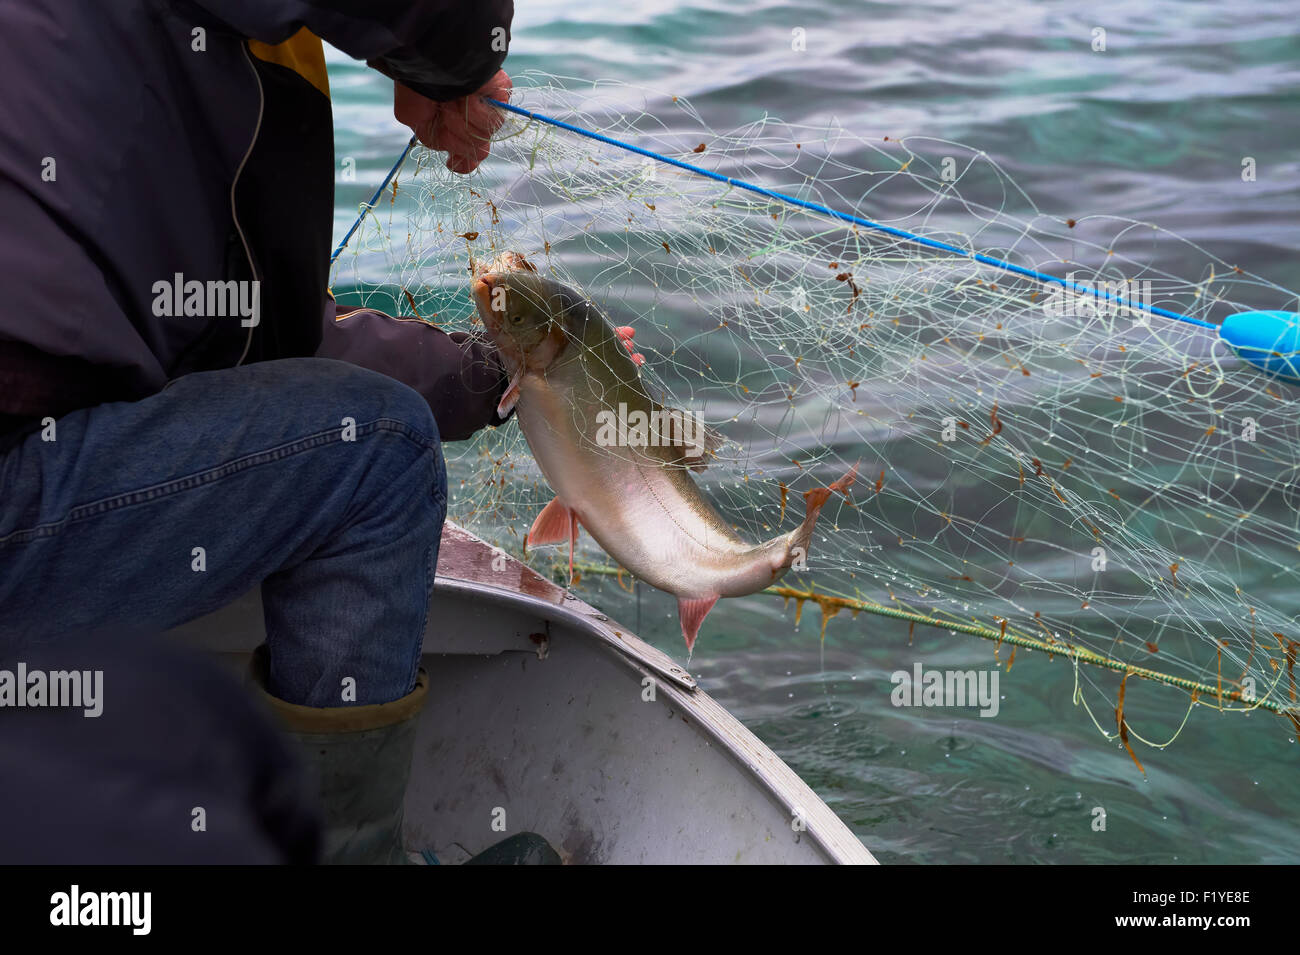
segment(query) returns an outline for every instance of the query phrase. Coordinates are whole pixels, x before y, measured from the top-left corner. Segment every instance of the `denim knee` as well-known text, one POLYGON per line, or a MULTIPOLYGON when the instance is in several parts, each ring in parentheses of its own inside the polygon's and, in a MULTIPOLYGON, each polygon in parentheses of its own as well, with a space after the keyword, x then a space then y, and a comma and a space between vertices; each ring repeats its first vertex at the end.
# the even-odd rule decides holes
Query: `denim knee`
POLYGON ((399 422, 427 438, 431 445, 439 445, 438 429, 431 409, 425 399, 412 388, 381 373, 333 359, 289 359, 284 363, 311 362, 312 388, 323 390, 332 406, 336 407, 342 416, 353 418, 357 424, 383 419, 399 422))

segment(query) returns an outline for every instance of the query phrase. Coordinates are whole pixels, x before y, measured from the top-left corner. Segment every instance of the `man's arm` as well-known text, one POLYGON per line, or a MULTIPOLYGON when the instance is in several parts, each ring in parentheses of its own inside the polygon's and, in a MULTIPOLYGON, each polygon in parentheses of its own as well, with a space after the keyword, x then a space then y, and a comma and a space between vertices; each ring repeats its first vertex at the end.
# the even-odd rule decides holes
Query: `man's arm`
MULTIPOLYGON (((511 84, 500 67, 506 56, 514 0, 196 0, 203 7, 239 34, 270 44, 282 43, 304 28, 349 55, 365 62, 395 80, 395 112, 429 147, 449 152, 448 167, 459 173, 470 172, 487 154, 489 137, 501 118, 474 93, 506 99, 511 84)), ((507 380, 493 347, 462 332, 448 334, 416 318, 395 318, 373 310, 342 308, 329 299, 317 356, 342 360, 386 374, 416 389, 431 405, 443 440, 463 440, 486 425, 499 423, 495 410, 507 380)))
POLYGON ((442 441, 463 440, 489 424, 500 424, 495 411, 508 379, 493 346, 462 331, 449 334, 417 318, 395 318, 374 310, 345 307, 329 300, 318 357, 338 359, 385 374, 412 387, 426 399, 434 413, 442 441))
POLYGON ((243 35, 272 45, 284 42, 302 27, 356 59, 363 60, 427 99, 444 102, 471 95, 482 88, 497 72, 506 58, 514 0, 197 0, 197 4, 243 35))

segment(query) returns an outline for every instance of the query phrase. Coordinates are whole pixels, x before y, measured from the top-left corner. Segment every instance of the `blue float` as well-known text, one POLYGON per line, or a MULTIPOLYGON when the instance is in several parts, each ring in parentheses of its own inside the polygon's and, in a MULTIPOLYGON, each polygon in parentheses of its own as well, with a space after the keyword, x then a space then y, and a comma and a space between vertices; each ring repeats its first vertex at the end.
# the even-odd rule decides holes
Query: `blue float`
POLYGON ((1219 336, 1240 358, 1268 374, 1295 384, 1300 384, 1300 313, 1281 310, 1263 310, 1238 313, 1229 316, 1219 327, 1219 336))

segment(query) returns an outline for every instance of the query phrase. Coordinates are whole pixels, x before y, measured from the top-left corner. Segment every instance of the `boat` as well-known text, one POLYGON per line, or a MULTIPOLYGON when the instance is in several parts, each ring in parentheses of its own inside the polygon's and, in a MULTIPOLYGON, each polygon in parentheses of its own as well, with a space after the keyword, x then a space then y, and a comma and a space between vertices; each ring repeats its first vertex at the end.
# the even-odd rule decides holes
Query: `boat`
MULTIPOLYGON (((871 852, 795 772, 703 690, 683 667, 583 600, 456 524, 445 525, 422 654, 431 689, 419 722, 413 767, 405 805, 404 846, 441 865, 463 863, 516 832, 539 833, 566 864, 876 864, 871 852)), ((172 632, 192 646, 221 655, 240 668, 265 636, 259 595, 256 589, 231 605, 172 632)))

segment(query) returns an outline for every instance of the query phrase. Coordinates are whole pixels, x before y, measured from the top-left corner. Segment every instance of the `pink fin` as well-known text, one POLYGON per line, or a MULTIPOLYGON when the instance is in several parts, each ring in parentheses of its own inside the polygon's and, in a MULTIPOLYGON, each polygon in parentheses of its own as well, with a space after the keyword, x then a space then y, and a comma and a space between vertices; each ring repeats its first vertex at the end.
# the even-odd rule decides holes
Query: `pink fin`
POLYGON ((644 356, 634 350, 633 340, 635 336, 635 330, 630 326, 618 326, 615 330, 621 342, 631 357, 635 365, 639 366, 644 363, 644 356))
POLYGON ((517 402, 520 396, 520 383, 525 370, 522 365, 519 370, 512 376, 505 391, 499 401, 497 412, 499 418, 504 421, 517 402))
POLYGON ((569 560, 569 577, 570 585, 572 584, 574 575, 574 551, 578 534, 579 522, 576 513, 570 512, 569 560))
POLYGON ((557 496, 538 515, 525 538, 525 551, 530 546, 569 542, 569 574, 571 582, 573 577, 574 550, 578 533, 579 523, 577 515, 560 501, 557 496))
POLYGON ((505 392, 500 400, 496 411, 499 419, 504 421, 517 402, 519 395, 519 389, 517 385, 511 387, 505 392))
POLYGON ((572 512, 556 497, 538 514, 526 536, 526 546, 533 546, 559 543, 568 540, 571 535, 572 512))
POLYGON ((701 625, 719 598, 715 596, 700 598, 678 598, 680 623, 687 647, 688 652, 692 652, 701 625))

